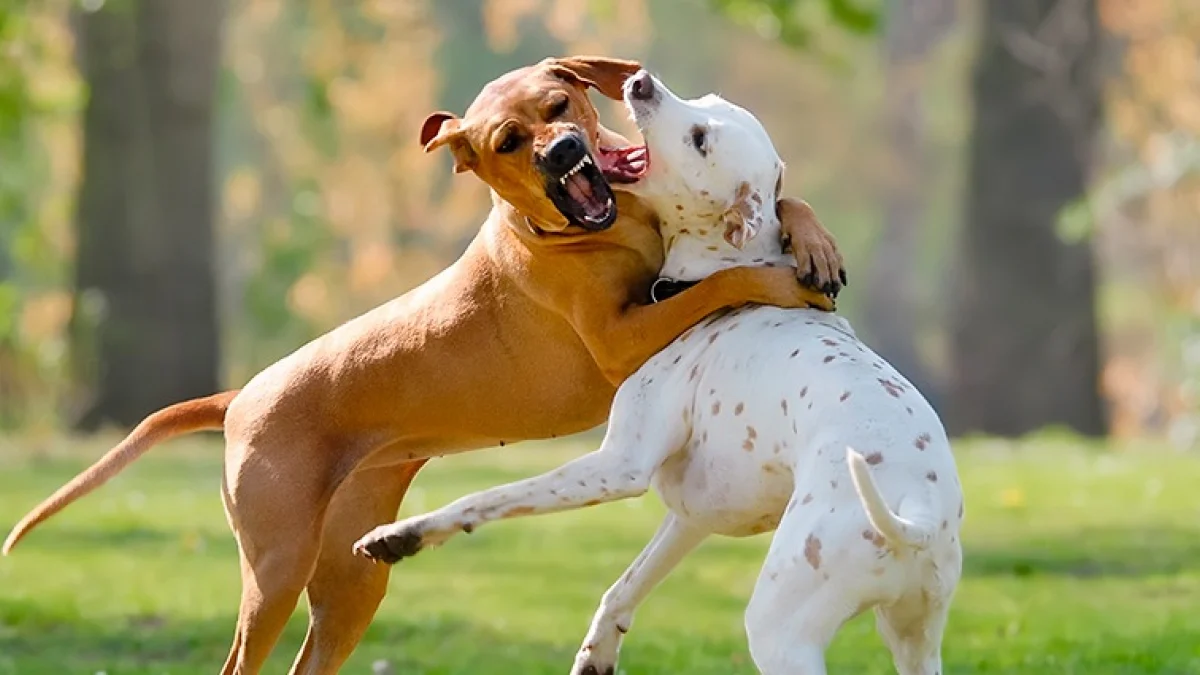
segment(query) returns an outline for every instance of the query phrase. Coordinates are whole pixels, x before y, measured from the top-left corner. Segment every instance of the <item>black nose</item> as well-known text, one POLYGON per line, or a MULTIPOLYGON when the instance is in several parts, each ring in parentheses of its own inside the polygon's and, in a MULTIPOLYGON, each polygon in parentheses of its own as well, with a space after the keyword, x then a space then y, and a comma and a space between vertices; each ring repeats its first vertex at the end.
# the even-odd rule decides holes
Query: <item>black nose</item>
POLYGON ((654 96, 655 90, 652 77, 648 71, 641 70, 630 79, 630 94, 635 99, 644 101, 649 100, 654 96))
POLYGON ((577 134, 566 134, 556 139, 550 144, 545 153, 547 169, 556 175, 560 175, 568 171, 581 161, 586 156, 586 147, 582 139, 577 134))

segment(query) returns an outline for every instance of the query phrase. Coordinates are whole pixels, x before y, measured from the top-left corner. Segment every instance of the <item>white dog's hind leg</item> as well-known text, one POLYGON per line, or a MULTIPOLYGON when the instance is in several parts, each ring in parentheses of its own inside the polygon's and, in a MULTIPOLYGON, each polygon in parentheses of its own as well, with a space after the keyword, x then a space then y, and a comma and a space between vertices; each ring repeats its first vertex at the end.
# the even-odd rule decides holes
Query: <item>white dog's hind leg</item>
POLYGON ((948 600, 944 602, 934 595, 922 593, 917 597, 907 598, 886 607, 882 606, 876 608, 876 621, 877 629, 892 653, 895 665, 900 675, 941 675, 941 645, 949 608, 948 600))
POLYGON ((862 610, 865 597, 856 586, 866 570, 855 562, 853 546, 871 546, 858 538, 849 542, 839 534, 845 531, 845 514, 831 512, 823 502, 812 500, 812 493, 821 489, 802 479, 796 483, 796 490, 776 531, 745 615, 745 621, 751 656, 762 675, 822 675, 826 674, 825 651, 840 627, 862 610))
POLYGON ((679 562, 708 536, 707 532, 687 525, 672 513, 668 513, 655 535, 617 582, 606 591, 573 666, 571 675, 611 675, 615 670, 622 637, 631 627, 635 610, 647 596, 674 568, 679 562))

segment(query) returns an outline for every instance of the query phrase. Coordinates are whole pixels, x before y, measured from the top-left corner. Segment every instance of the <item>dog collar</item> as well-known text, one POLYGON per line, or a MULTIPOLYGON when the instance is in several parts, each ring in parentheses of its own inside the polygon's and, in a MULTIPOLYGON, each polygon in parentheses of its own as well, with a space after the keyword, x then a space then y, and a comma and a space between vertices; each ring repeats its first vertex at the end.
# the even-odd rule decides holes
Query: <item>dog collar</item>
POLYGON ((657 303, 674 296, 696 285, 699 281, 682 281, 664 277, 660 277, 653 282, 650 291, 651 302, 657 303))

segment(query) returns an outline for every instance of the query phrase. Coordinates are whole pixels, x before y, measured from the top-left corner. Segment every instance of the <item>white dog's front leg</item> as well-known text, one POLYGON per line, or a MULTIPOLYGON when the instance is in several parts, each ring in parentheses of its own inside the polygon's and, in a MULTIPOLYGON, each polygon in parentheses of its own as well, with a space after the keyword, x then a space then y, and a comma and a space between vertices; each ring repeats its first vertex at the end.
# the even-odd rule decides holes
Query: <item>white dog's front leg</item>
POLYGON ((657 466, 645 462, 631 465, 627 460, 630 454, 602 448, 539 476, 470 495, 432 512, 376 528, 355 544, 355 551, 374 560, 392 563, 426 548, 440 545, 459 532, 470 532, 491 521, 563 511, 641 495, 647 491, 653 471, 657 466))
POLYGON ((482 525, 495 520, 563 511, 638 496, 646 492, 654 473, 663 461, 682 446, 689 432, 683 425, 662 423, 673 403, 663 397, 652 397, 648 391, 655 378, 642 376, 640 372, 619 388, 613 407, 609 429, 599 449, 540 476, 495 488, 462 498, 436 511, 377 528, 360 539, 353 547, 356 553, 377 561, 394 563, 425 548, 440 545, 459 532, 470 532, 482 525))
POLYGON ((634 612, 651 591, 668 575, 681 560, 705 539, 709 533, 684 524, 674 513, 668 513, 656 534, 617 582, 605 593, 573 666, 572 675, 605 675, 615 672, 622 637, 631 629, 634 612))

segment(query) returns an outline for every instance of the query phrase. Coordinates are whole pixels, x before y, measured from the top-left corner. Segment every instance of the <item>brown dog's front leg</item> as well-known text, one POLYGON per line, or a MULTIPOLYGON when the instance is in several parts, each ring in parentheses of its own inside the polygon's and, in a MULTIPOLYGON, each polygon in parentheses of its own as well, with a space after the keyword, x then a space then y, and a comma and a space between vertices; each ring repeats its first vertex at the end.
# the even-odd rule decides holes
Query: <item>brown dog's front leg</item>
POLYGON ((810 205, 806 201, 784 197, 777 202, 777 210, 780 218, 785 250, 790 248, 797 262, 797 276, 802 285, 836 297, 847 281, 843 258, 833 236, 820 222, 810 205))
POLYGON ((629 305, 613 312, 614 303, 580 302, 571 321, 604 374, 614 384, 619 384, 689 328, 716 311, 753 303, 790 308, 815 308, 831 311, 835 309, 835 301, 825 294, 798 284, 791 268, 741 267, 720 270, 692 287, 660 303, 648 305, 629 305))

